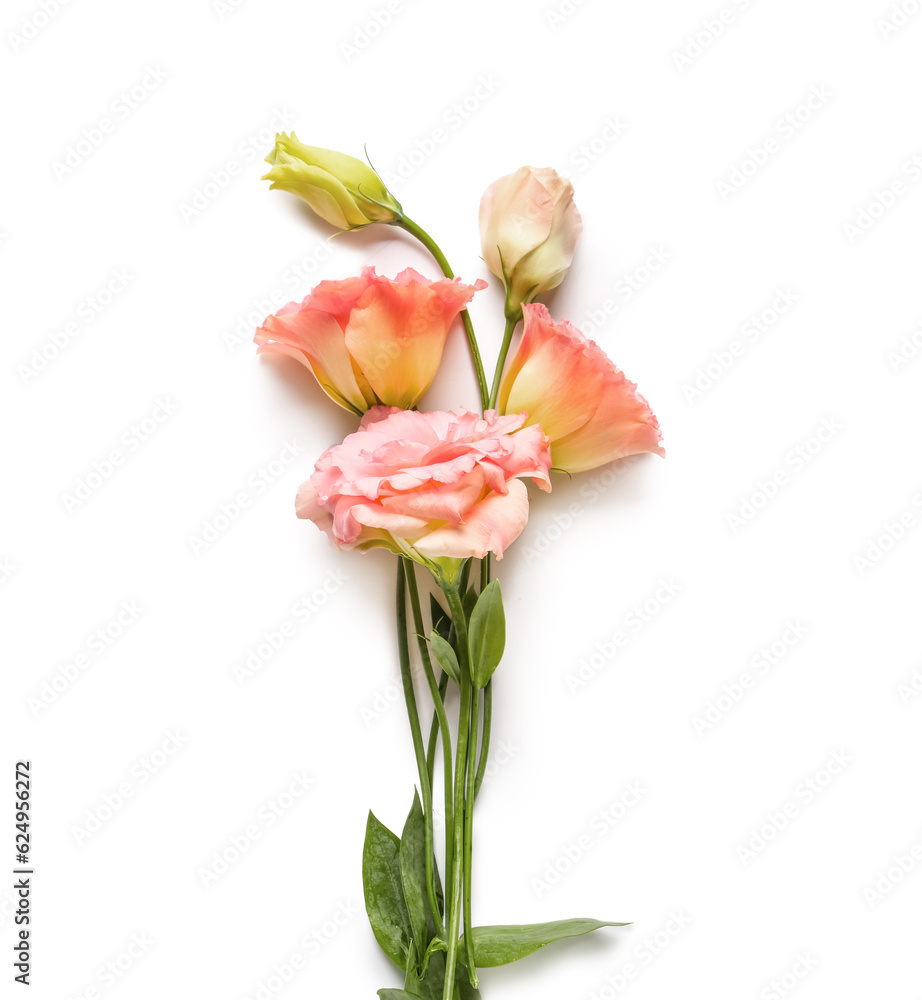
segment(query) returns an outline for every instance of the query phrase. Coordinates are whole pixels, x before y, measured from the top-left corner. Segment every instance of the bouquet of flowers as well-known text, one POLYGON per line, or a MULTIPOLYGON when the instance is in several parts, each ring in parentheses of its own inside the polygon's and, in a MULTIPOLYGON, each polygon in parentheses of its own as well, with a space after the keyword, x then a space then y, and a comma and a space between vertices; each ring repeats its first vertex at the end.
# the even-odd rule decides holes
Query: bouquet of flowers
POLYGON ((380 224, 400 227, 428 249, 444 276, 433 281, 408 268, 391 280, 366 267, 360 276, 319 283, 301 304, 291 303, 267 318, 254 337, 261 351, 284 353, 307 367, 328 397, 360 419, 356 430, 322 455, 296 497, 296 513, 321 529, 342 549, 384 548, 395 554, 399 662, 418 772, 417 792, 399 837, 369 813, 362 864, 366 908, 375 939, 403 974, 403 987, 378 990, 382 1000, 469 1000, 480 996, 477 970, 512 963, 556 941, 621 924, 581 917, 539 924, 473 926, 471 893, 475 805, 489 758, 493 675, 502 661, 506 635, 501 585, 494 566, 527 525, 529 499, 525 479, 550 492, 553 472, 571 476, 633 454, 663 451, 658 423, 646 400, 600 348, 566 321, 555 321, 538 298, 564 281, 582 229, 571 184, 551 169, 522 168, 492 184, 481 199, 479 221, 484 262, 505 287, 505 330, 491 380, 487 376, 467 305, 486 282, 462 283, 431 236, 409 217, 372 167, 351 156, 302 144, 293 133, 278 135, 267 180, 302 199, 326 221, 343 232, 380 224), (461 317, 481 398, 477 410, 425 411, 417 407, 437 372, 449 332, 461 317), (411 644, 415 639, 433 711, 425 727, 411 664, 411 644), (445 821, 444 844, 436 845, 433 806, 440 781, 445 821), (427 575, 428 602, 422 599, 418 572, 427 575), (515 353, 507 358, 518 325, 523 331, 515 353))

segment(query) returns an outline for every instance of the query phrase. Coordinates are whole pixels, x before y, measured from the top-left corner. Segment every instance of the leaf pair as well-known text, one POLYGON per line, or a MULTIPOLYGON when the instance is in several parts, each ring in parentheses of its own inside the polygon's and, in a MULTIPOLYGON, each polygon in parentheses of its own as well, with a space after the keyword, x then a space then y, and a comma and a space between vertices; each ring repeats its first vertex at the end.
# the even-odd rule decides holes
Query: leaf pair
MULTIPOLYGON (((479 688, 484 688, 489 682, 503 655, 505 643, 505 617, 499 580, 493 580, 484 589, 478 598, 473 587, 465 595, 464 606, 465 614, 469 617, 468 636, 472 683, 479 688)), ((461 670, 456 651, 444 629, 437 626, 432 629, 429 639, 433 652, 441 667, 457 684, 461 685, 461 670)), ((438 603, 433 599, 433 622, 445 623, 445 614, 438 603)))
MULTIPOLYGON (((430 907, 427 889, 424 816, 418 795, 414 794, 414 801, 400 839, 369 812, 363 856, 363 880, 366 908, 374 935, 382 949, 395 964, 406 972, 414 966, 422 972, 429 943, 435 935, 436 919, 430 907)), ((442 905, 442 889, 437 870, 433 862, 436 903, 442 905)))

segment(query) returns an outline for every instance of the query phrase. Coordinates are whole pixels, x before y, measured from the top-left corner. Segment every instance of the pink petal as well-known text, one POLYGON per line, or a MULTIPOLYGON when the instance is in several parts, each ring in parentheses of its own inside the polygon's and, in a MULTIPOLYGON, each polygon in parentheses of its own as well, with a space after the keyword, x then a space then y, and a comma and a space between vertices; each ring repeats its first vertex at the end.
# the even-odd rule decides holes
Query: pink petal
POLYGON ((501 386, 500 403, 503 410, 509 412, 527 411, 529 423, 540 423, 547 435, 554 440, 572 432, 587 422, 598 406, 599 389, 604 375, 587 352, 589 341, 568 323, 555 324, 544 304, 526 305, 523 310, 525 325, 522 340, 501 386))
POLYGON ((637 386, 617 370, 606 381, 602 400, 598 409, 590 421, 578 431, 552 444, 553 465, 573 473, 585 471, 634 454, 649 452, 665 457, 659 424, 648 403, 637 390, 637 386))
POLYGON ((414 543, 416 548, 425 555, 432 557, 466 558, 471 556, 481 558, 491 551, 501 560, 504 551, 521 533, 528 520, 528 502, 526 486, 517 479, 508 483, 508 494, 492 494, 474 506, 463 524, 447 524, 424 536, 414 543))
POLYGON ((433 379, 440 362, 449 327, 459 312, 483 283, 467 286, 455 281, 444 280, 430 283, 411 281, 407 283, 380 282, 368 288, 350 314, 345 333, 346 347, 364 374, 379 399, 386 404, 403 408, 414 406, 433 379))
POLYGON ((471 473, 450 486, 434 486, 409 493, 404 493, 382 499, 380 503, 382 508, 387 511, 426 519, 427 521, 442 520, 458 523, 463 522, 472 506, 477 503, 484 489, 484 473, 476 466, 471 473))
POLYGON ((275 315, 268 317, 257 331, 254 339, 259 346, 259 353, 266 351, 287 354, 304 364, 312 373, 325 393, 338 404, 355 412, 363 412, 372 400, 366 400, 356 380, 351 359, 340 327, 331 316, 308 307, 290 303, 275 315))

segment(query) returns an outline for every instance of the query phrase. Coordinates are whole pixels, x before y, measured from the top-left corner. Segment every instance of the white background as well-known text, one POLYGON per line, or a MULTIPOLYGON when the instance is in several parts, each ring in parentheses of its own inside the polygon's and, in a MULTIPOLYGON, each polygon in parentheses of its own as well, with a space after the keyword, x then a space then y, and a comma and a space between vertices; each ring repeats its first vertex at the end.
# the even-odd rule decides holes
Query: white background
MULTIPOLYGON (((389 276, 408 265, 436 274, 420 247, 387 227, 336 238, 292 198, 259 181, 275 128, 295 128, 303 141, 361 155, 363 143, 405 206, 439 240, 465 280, 489 276, 480 260, 475 212, 484 186, 525 162, 570 173, 586 229, 572 272, 549 306, 584 327, 639 385, 662 421, 669 457, 644 457, 594 487, 591 473, 536 496, 528 529, 501 565, 511 646, 496 681, 495 760, 476 818, 475 922, 533 921, 580 915, 635 922, 482 975, 485 998, 844 997, 917 998, 922 815, 918 797, 922 359, 920 276, 922 12, 894 18, 889 0, 661 3, 394 3, 383 31, 378 3, 188 2, 45 1, 4 5, 2 87, 3 470, 2 529, 4 868, 12 869, 12 766, 22 756, 35 762, 35 995, 44 998, 250 998, 295 956, 302 967, 277 996, 366 997, 401 980, 376 947, 361 906, 360 855, 367 809, 398 830, 411 800, 414 765, 396 674, 390 556, 340 553, 293 515, 293 495, 318 454, 353 428, 293 361, 254 357, 252 329, 280 304, 371 262, 389 276), (286 622, 284 644, 242 683, 234 670, 286 622), (202 877, 254 825, 258 836, 219 879, 202 877), (266 816, 301 774, 309 789, 270 825, 266 816), (321 608, 304 618, 305 600, 327 584, 321 608), (226 529, 204 547, 192 541, 217 522, 226 529)), ((459 328, 427 406, 475 405, 459 328)), ((497 282, 472 305, 488 358, 502 329, 497 282)), ((0 886, 3 996, 13 993, 11 893, 0 886)))

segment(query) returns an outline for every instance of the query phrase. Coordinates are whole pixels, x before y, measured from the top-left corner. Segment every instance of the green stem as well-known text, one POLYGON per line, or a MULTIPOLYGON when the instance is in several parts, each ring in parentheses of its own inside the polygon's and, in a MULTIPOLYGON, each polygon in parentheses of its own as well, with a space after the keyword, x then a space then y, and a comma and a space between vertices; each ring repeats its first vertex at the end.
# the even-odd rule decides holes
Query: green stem
MULTIPOLYGON (((464 912, 464 926, 467 961, 472 986, 476 989, 479 985, 476 973, 471 913, 472 871, 473 820, 475 800, 475 763, 472 756, 468 765, 466 801, 465 806, 464 855, 464 872, 463 876, 464 894, 463 906, 464 912)), ((470 745, 476 755, 480 706, 479 702, 480 688, 473 686, 470 727, 470 745)))
MULTIPOLYGON (((467 625, 459 589, 455 586, 443 586, 443 591, 449 604, 449 608, 456 631, 461 673, 461 703, 455 771, 454 832, 455 838, 448 946, 443 1000, 451 1000, 458 955, 458 948, 462 916, 462 893, 464 870, 465 783, 467 775, 472 692, 467 625)), ((473 965, 468 970, 473 984, 476 980, 476 970, 473 965)), ((468 932, 466 939, 472 943, 472 937, 468 932)))
MULTIPOLYGON (((430 726, 430 731, 427 749, 427 761, 430 785, 434 782, 434 773, 435 753, 440 731, 440 721, 436 712, 434 710, 430 726)), ((438 689, 443 705, 449 681, 449 675, 441 670, 438 689)))
POLYGON ((396 610, 398 625, 398 646, 401 674, 420 781, 423 811, 427 821, 425 825, 425 859, 427 890, 430 905, 435 921, 440 923, 440 913, 434 886, 433 853, 433 834, 431 822, 432 806, 431 786, 410 665, 406 601, 406 574, 403 558, 398 563, 396 601, 396 610))
MULTIPOLYGON (((449 833, 453 826, 452 787, 452 745, 450 729, 443 701, 444 692, 437 683, 432 665, 427 642, 424 636, 424 627, 414 563, 403 556, 404 570, 408 586, 413 617, 420 655, 433 701, 434 707, 443 744, 446 840, 446 872, 450 871, 453 857, 453 847, 449 833)), ((434 840, 431 810, 426 816, 427 832, 430 840, 434 840)), ((444 928, 436 910, 437 932, 442 935, 444 928)), ((434 758, 434 745, 428 759, 434 758)), ((430 764, 427 764, 427 773, 431 776, 430 764)))
POLYGON ((474 787, 474 799, 478 796, 484 779, 491 741, 493 690, 491 680, 484 689, 483 731, 479 759, 474 787))
MULTIPOLYGON (((482 737, 474 789, 474 799, 478 796, 483 782, 487 765, 491 739, 493 692, 491 680, 484 689, 484 716, 482 737)), ((490 555, 488 552, 481 561, 481 593, 491 580, 491 564, 490 555)))
MULTIPOLYGON (((417 224, 407 217, 400 214, 395 223, 417 239, 431 254, 447 279, 454 278, 454 274, 442 250, 430 235, 417 224)), ((487 408, 489 399, 484 367, 469 312, 465 309, 460 314, 465 330, 476 375, 483 409, 487 408)))
POLYGON ((494 374, 492 386, 486 408, 494 409, 497 403, 502 376, 513 333, 521 314, 507 315, 503 339, 494 374))

